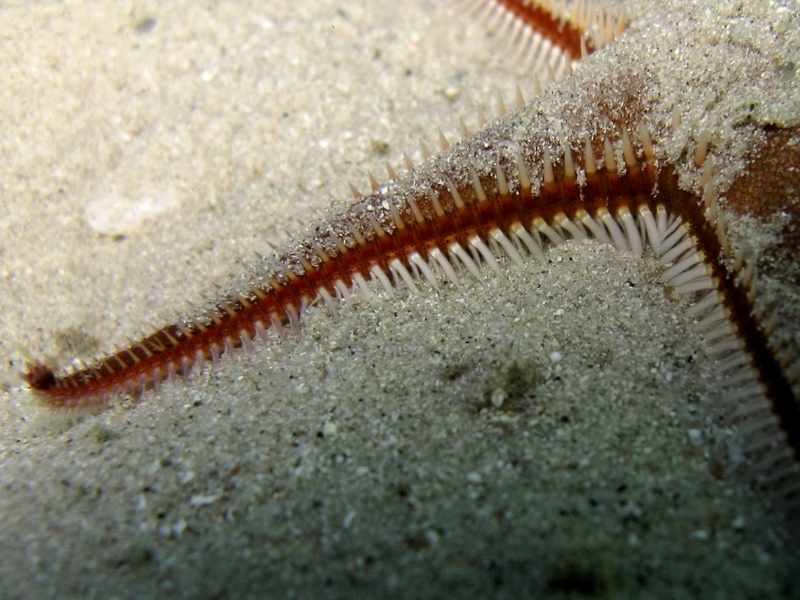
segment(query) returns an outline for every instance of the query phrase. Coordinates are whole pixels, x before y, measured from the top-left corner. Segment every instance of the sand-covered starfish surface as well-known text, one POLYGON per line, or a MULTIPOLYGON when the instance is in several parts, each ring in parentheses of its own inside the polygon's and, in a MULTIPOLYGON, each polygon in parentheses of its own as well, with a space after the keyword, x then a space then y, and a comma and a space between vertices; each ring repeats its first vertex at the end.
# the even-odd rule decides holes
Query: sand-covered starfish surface
POLYGON ((507 17, 520 7, 505 2, 464 11, 422 4, 395 14, 385 7, 206 9, 137 6, 121 14, 89 5, 17 9, 5 43, 12 61, 4 104, 4 203, 8 205, 3 322, 9 367, 3 411, 1 583, 11 596, 85 594, 200 596, 266 593, 352 595, 546 594, 788 596, 796 593, 798 470, 796 215, 797 211, 800 29, 795 3, 646 3, 533 7, 551 21, 545 42, 507 17), (464 124, 460 142, 434 126, 472 102, 471 93, 499 86, 498 72, 545 92, 490 121, 464 124), (406 171, 390 167, 390 179, 317 215, 308 210, 347 195, 347 182, 421 136, 424 145, 406 171), (219 275, 217 258, 243 256, 260 238, 278 248, 177 318, 168 312, 219 275), (568 59, 554 48, 570 30, 567 13, 585 26, 583 61, 574 35, 568 59), (18 369, 56 414, 32 405, 14 375, 18 369), (137 338, 132 327, 142 316, 169 326, 137 338), (27 352, 54 358, 23 365, 27 352), (123 348, 93 363, 107 345, 123 348), (70 370, 52 368, 78 355, 70 370))

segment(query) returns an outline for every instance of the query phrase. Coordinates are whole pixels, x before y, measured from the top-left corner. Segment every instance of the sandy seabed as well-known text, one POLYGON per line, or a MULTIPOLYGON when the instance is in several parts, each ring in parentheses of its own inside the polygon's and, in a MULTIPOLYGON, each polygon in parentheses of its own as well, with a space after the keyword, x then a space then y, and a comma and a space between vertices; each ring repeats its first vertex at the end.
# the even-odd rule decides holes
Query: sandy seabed
POLYGON ((382 172, 384 160, 399 166, 401 151, 436 142, 437 124, 452 138, 461 114, 473 125, 476 101, 493 106, 497 90, 512 99, 516 80, 531 91, 532 81, 469 14, 435 3, 307 2, 286 3, 13 3, 0 6, 1 238, 0 346, 4 359, 0 446, 0 598, 483 597, 779 598, 800 596, 792 538, 767 499, 727 466, 738 442, 726 422, 715 367, 684 313, 687 303, 666 294, 653 256, 635 259, 593 242, 569 243, 547 253, 548 263, 505 268, 504 279, 382 298, 377 307, 360 300, 337 316, 313 306, 297 331, 208 371, 93 415, 59 414, 35 403, 15 375, 23 364, 19 348, 66 363, 75 355, 86 359, 166 321, 258 251, 286 240, 285 232, 349 197, 348 180, 366 188, 366 171, 382 172))

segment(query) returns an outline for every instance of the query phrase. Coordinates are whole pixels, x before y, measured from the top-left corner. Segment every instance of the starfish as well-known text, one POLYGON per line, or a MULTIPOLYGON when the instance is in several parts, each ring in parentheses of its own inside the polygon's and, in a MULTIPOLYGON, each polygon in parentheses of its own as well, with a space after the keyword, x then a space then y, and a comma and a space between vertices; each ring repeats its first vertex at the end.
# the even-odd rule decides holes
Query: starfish
MULTIPOLYGON (((207 330, 223 332, 203 346, 208 352, 174 353, 145 374, 145 385, 217 356, 287 323, 295 323, 303 309, 318 295, 335 311, 341 299, 349 299, 353 281, 367 299, 376 295, 364 281, 346 275, 356 273, 382 284, 391 276, 413 289, 419 286, 460 285, 468 278, 484 279, 480 264, 501 274, 498 257, 521 263, 523 250, 542 261, 548 248, 543 239, 559 245, 568 237, 598 237, 640 255, 645 245, 674 265, 665 275, 667 285, 684 295, 715 281, 729 282, 723 299, 705 295, 706 306, 695 310, 706 319, 702 327, 711 343, 716 337, 729 345, 739 338, 726 328, 724 313, 735 308, 734 296, 751 306, 751 271, 727 263, 721 253, 725 245, 732 263, 740 256, 751 265, 756 259, 733 250, 739 241, 728 217, 720 217, 716 192, 730 190, 733 198, 741 188, 741 165, 714 148, 726 148, 735 133, 721 127, 736 125, 739 117, 706 112, 687 89, 684 97, 660 98, 656 89, 682 90, 680 75, 672 73, 652 56, 665 48, 647 47, 649 29, 641 24, 615 46, 580 66, 575 76, 525 107, 498 121, 393 183, 379 186, 350 212, 358 218, 331 229, 322 237, 299 237, 274 259, 268 259, 205 306, 183 317, 174 328, 165 329, 94 367, 64 377, 65 389, 91 384, 183 344, 207 330), (251 318, 244 331, 219 327, 257 302, 283 291, 350 253, 363 270, 336 270, 272 306, 261 322, 251 318), (658 189, 657 200, 620 205, 609 213, 607 204, 581 212, 563 210, 558 198, 597 197, 587 192, 594 186, 613 198, 617 186, 627 187, 643 198, 658 189), (480 212, 482 204, 518 204, 527 196, 546 199, 534 211, 522 212, 506 224, 479 232, 479 225, 492 219, 457 215, 480 212), (424 247, 406 241, 382 262, 363 250, 381 238, 397 237, 404 228, 423 240, 433 239, 437 243, 424 247), (701 249, 722 270, 710 278, 690 236, 700 237, 713 225, 713 241, 723 237, 726 243, 704 241, 701 249), (450 219, 438 238, 425 237, 413 228, 450 219), (710 134, 710 150, 714 156, 713 185, 701 181, 710 134), (703 210, 681 212, 680 207, 701 197, 703 187, 707 189, 703 210), (615 84, 610 90, 597 87, 613 76, 615 84), (723 123, 707 123, 709 113, 723 123), (654 54, 640 56, 643 46, 654 54), (259 286, 256 273, 265 273, 259 286)), ((746 134, 735 130, 736 139, 749 141, 735 158, 761 173, 766 158, 791 149, 792 122, 751 108, 746 134)), ((723 354, 723 358, 747 386, 755 386, 755 376, 772 381, 762 373, 780 362, 755 332, 744 343, 764 346, 755 352, 723 354), (758 374, 740 370, 743 356, 755 362, 758 374), (761 367, 762 356, 773 357, 773 366, 761 367)), ((45 389, 55 375, 47 368, 33 365, 28 378, 35 387, 45 389)), ((772 333, 773 328, 747 320, 750 309, 732 321, 740 331, 751 328, 772 333)), ((784 453, 775 477, 782 480, 797 467, 784 453)), ((765 431, 759 422, 757 441, 775 447, 774 430, 765 431)), ((775 375, 793 398, 782 364, 775 375)), ((104 389, 124 388, 132 379, 124 377, 104 389)), ((689 45, 699 34, 695 30, 679 42, 689 45)), ((729 106, 730 100, 720 91, 716 103, 729 106)), ((787 68, 785 63, 772 64, 778 75, 787 68)), ((383 284, 385 295, 395 293, 393 284, 383 284)), ((71 396, 53 395, 70 405, 71 396)))
MULTIPOLYGON (((442 156, 415 169, 409 160, 410 173, 383 185, 371 178, 373 192, 364 199, 354 189, 355 203, 342 212, 330 216, 270 260, 260 256, 259 265, 206 306, 80 370, 60 376, 39 361, 30 364, 24 379, 55 406, 91 405, 123 392, 137 391, 197 370, 242 346, 253 352, 255 339, 269 343, 269 330, 281 332, 286 324, 298 327, 301 313, 320 299, 335 314, 341 301, 350 302, 354 288, 374 302, 368 277, 391 296, 401 283, 416 294, 419 280, 438 289, 440 274, 457 287, 465 272, 482 282, 481 261, 502 277, 497 258, 502 254, 521 267, 525 252, 546 263, 544 240, 556 245, 592 237, 640 257, 646 242, 667 266, 664 281, 681 294, 706 293, 692 310, 702 318, 700 326, 735 390, 730 404, 754 423, 750 451, 779 444, 785 435, 791 448, 774 459, 780 466, 771 478, 788 481, 793 494, 800 452, 800 409, 784 370, 792 361, 777 358, 770 336, 774 327, 764 326, 754 304, 757 294, 751 261, 744 269, 744 253, 732 250, 727 222, 720 213, 709 160, 701 184, 703 200, 679 190, 677 168, 658 165, 649 129, 665 129, 652 110, 645 117, 644 108, 652 84, 645 73, 624 64, 625 52, 618 52, 615 68, 618 81, 615 90, 592 90, 598 76, 590 66, 574 77, 578 87, 589 90, 576 100, 554 94, 559 114, 520 110, 452 148, 442 135, 442 156), (574 132, 585 139, 582 164, 577 166, 572 153, 581 145, 574 132), (548 128, 561 128, 561 135, 548 134, 548 128), (724 260, 737 260, 732 270, 724 260), (598 167, 598 142, 603 156, 598 167), (638 153, 631 140, 641 143, 638 153)), ((531 53, 538 64, 564 63, 568 73, 579 48, 587 55, 587 25, 550 16, 557 6, 508 3, 522 23, 526 17, 532 29, 531 53), (566 39, 563 52, 552 42, 560 37, 566 39)), ((694 167, 704 167, 708 151, 708 131, 695 133, 694 167)), ((680 127, 680 108, 674 105, 670 127, 676 133, 680 127)), ((610 40, 614 36, 607 22, 601 35, 610 40)), ((622 33, 623 21, 621 14, 616 33, 622 33)), ((585 10, 579 2, 574 13, 585 10)))

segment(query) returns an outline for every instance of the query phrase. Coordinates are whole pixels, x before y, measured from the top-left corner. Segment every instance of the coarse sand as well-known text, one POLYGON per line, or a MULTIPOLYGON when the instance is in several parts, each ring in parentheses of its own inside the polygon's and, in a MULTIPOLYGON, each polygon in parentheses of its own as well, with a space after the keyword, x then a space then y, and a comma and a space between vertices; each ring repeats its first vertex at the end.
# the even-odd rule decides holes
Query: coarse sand
MULTIPOLYGON (((800 598, 796 538, 765 495, 737 472, 738 438, 729 424, 714 363, 685 313, 689 301, 666 293, 655 258, 636 259, 595 242, 571 242, 547 252, 548 264, 503 265, 505 276, 410 295, 404 289, 372 306, 362 298, 336 315, 312 306, 297 330, 202 373, 90 415, 54 412, 34 401, 18 377, 25 351, 66 363, 76 356, 86 360, 167 321, 222 281, 297 228, 351 197, 348 182, 367 190, 367 170, 383 174, 385 160, 400 168, 404 149, 420 161, 419 140, 435 148, 438 126, 455 139, 460 115, 474 127, 476 101, 494 115, 498 91, 511 106, 516 81, 530 97, 534 81, 474 15, 444 2, 291 2, 13 2, 0 5, 0 349, 3 359, 0 414, 0 599, 33 598, 489 597, 800 598)), ((670 31, 682 26, 661 3, 631 9, 670 31)), ((729 17, 711 1, 691 4, 708 22, 729 17)), ((703 46, 678 48, 675 64, 694 64, 679 52, 704 55, 703 46)), ((783 7, 765 2, 767 16, 781 18, 783 7)))

